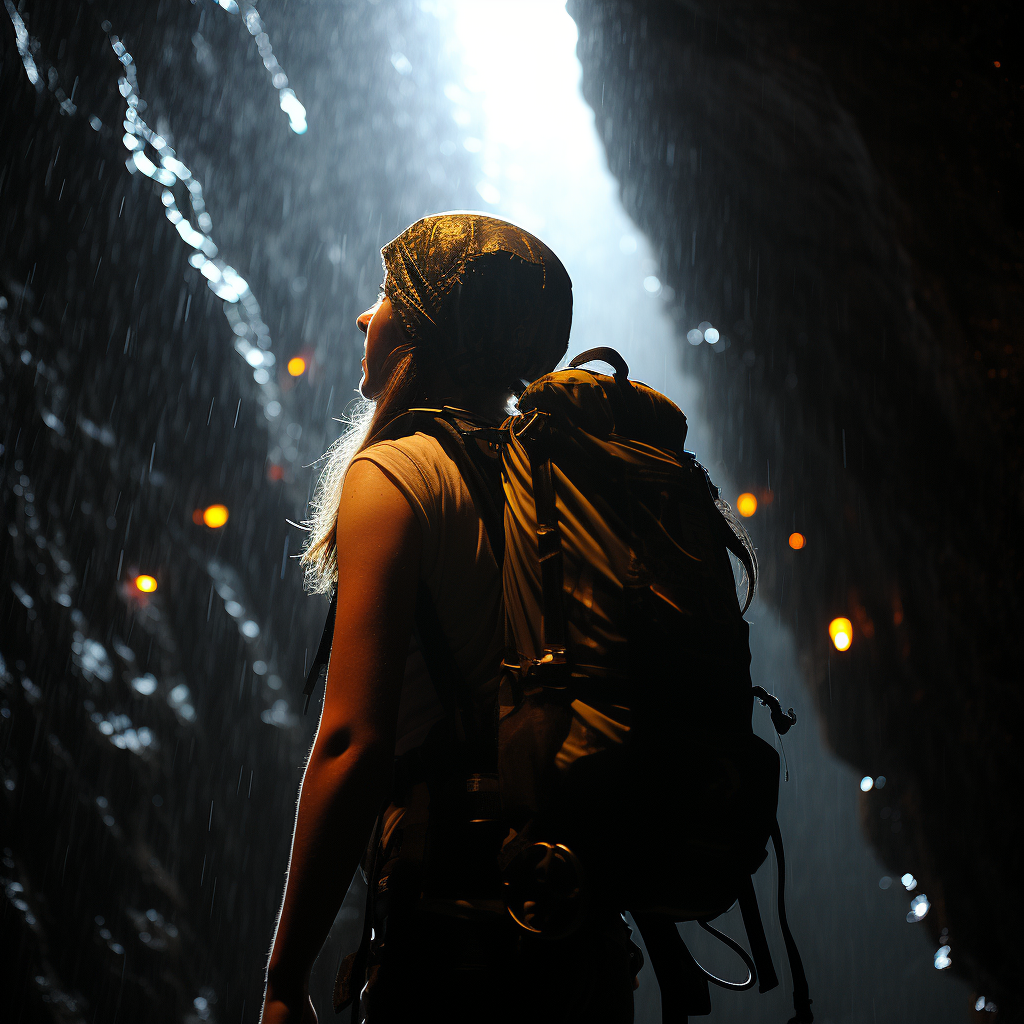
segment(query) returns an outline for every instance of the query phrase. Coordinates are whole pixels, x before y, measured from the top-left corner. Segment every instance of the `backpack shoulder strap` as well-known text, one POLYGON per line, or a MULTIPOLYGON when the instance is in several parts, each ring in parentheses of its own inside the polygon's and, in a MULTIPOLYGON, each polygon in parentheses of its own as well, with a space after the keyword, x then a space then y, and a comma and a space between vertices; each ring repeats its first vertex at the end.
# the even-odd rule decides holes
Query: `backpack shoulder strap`
MULTIPOLYGON (((501 443, 501 428, 476 423, 471 414, 446 407, 442 408, 414 408, 400 414, 375 433, 374 440, 384 440, 402 436, 412 430, 421 429, 435 437, 455 463, 468 487, 485 527, 490 545, 500 571, 504 556, 503 493, 498 469, 489 467, 486 458, 473 443, 467 444, 467 438, 501 443), (467 428, 460 425, 459 420, 473 425, 467 428)), ((455 706, 444 680, 451 679, 456 692, 460 692, 458 677, 449 670, 457 667, 441 631, 429 592, 421 586, 417 601, 417 620, 428 668, 442 704, 449 714, 455 706)), ((303 715, 307 713, 311 698, 328 664, 337 608, 337 588, 332 591, 328 613, 317 649, 305 679, 303 715)))
POLYGON ((569 671, 567 644, 567 630, 563 591, 564 581, 564 562, 553 477, 550 429, 544 415, 534 414, 517 437, 526 451, 530 464, 536 512, 538 547, 541 575, 541 607, 543 656, 536 668, 544 672, 543 681, 546 686, 563 689, 567 686, 569 671))
POLYGON ((307 673, 303 691, 304 699, 303 716, 307 713, 311 697, 322 675, 328 664, 333 636, 337 607, 337 588, 332 591, 328 613, 318 646, 312 663, 307 673))
POLYGON ((504 495, 500 477, 500 461, 492 467, 475 442, 479 440, 500 444, 505 436, 502 428, 489 424, 467 411, 447 406, 440 408, 413 408, 401 413, 374 434, 374 441, 401 437, 420 430, 435 438, 456 465, 470 492, 477 510, 484 524, 492 551, 500 569, 504 553, 504 495))
POLYGON ((457 411, 446 407, 434 421, 435 429, 431 432, 456 464, 471 494, 478 512, 483 522, 494 557, 500 570, 503 562, 505 545, 504 522, 504 492, 501 481, 500 459, 493 466, 477 445, 477 440, 487 440, 498 444, 501 440, 501 428, 473 425, 465 426, 457 411))
POLYGON ((427 584, 421 580, 418 588, 416 608, 416 624, 424 659, 430 678, 443 709, 453 724, 457 738, 461 744, 467 742, 467 729, 475 740, 479 731, 476 727, 475 715, 466 700, 466 689, 463 676, 442 628, 433 598, 427 584))

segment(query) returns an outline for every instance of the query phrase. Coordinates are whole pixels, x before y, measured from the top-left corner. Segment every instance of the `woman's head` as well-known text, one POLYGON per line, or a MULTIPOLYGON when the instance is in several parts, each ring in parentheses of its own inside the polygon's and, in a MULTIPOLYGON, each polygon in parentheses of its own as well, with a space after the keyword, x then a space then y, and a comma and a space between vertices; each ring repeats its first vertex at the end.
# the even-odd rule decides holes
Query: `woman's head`
POLYGON ((506 221, 479 213, 449 212, 420 219, 381 249, 385 273, 384 292, 406 333, 445 368, 453 378, 478 387, 514 390, 520 380, 531 380, 553 369, 566 351, 572 315, 572 286, 567 272, 554 252, 534 235, 506 221))
POLYGON ((451 212, 420 219, 381 249, 385 278, 381 297, 356 320, 365 337, 360 394, 371 403, 353 417, 350 428, 331 449, 312 504, 308 543, 302 557, 311 590, 328 591, 336 579, 335 537, 337 510, 348 464, 388 423, 405 410, 418 405, 448 403, 486 414, 499 413, 522 380, 530 381, 554 369, 566 351, 572 314, 572 288, 570 278, 556 255, 536 237, 511 223, 477 213, 451 212))

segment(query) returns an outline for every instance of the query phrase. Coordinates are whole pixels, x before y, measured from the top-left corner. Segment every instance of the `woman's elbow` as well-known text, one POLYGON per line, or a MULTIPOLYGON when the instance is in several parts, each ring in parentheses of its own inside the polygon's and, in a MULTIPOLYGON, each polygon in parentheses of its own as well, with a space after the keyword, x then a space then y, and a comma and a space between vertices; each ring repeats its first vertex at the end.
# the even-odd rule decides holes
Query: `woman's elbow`
POLYGON ((348 723, 338 724, 322 721, 318 732, 311 757, 329 761, 345 760, 355 767, 377 770, 389 768, 393 755, 393 740, 389 743, 387 738, 378 731, 366 728, 357 728, 348 723))

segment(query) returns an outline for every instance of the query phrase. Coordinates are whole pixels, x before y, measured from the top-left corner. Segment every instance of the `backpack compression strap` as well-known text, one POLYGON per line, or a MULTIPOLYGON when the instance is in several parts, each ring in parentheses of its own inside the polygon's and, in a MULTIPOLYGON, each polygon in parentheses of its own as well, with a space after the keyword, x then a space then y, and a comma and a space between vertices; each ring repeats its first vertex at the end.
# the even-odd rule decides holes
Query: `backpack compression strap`
POLYGON ((543 656, 538 667, 544 674, 544 685, 563 690, 568 684, 569 670, 567 648, 567 635, 563 597, 564 563, 552 471, 549 428, 544 417, 538 417, 537 426, 532 439, 525 444, 531 467, 537 522, 538 549, 541 573, 542 595, 542 632, 543 656))

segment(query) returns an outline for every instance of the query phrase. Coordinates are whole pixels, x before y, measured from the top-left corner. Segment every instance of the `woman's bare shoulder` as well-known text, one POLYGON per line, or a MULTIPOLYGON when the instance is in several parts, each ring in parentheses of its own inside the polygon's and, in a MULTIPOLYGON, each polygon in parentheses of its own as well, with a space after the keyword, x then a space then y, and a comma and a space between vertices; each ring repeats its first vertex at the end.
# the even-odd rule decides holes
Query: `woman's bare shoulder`
POLYGON ((360 459, 353 462, 346 475, 338 510, 338 542, 351 544, 362 534, 380 543, 387 535, 399 536, 409 529, 419 532, 416 518, 403 492, 383 469, 374 462, 367 459, 360 459))

